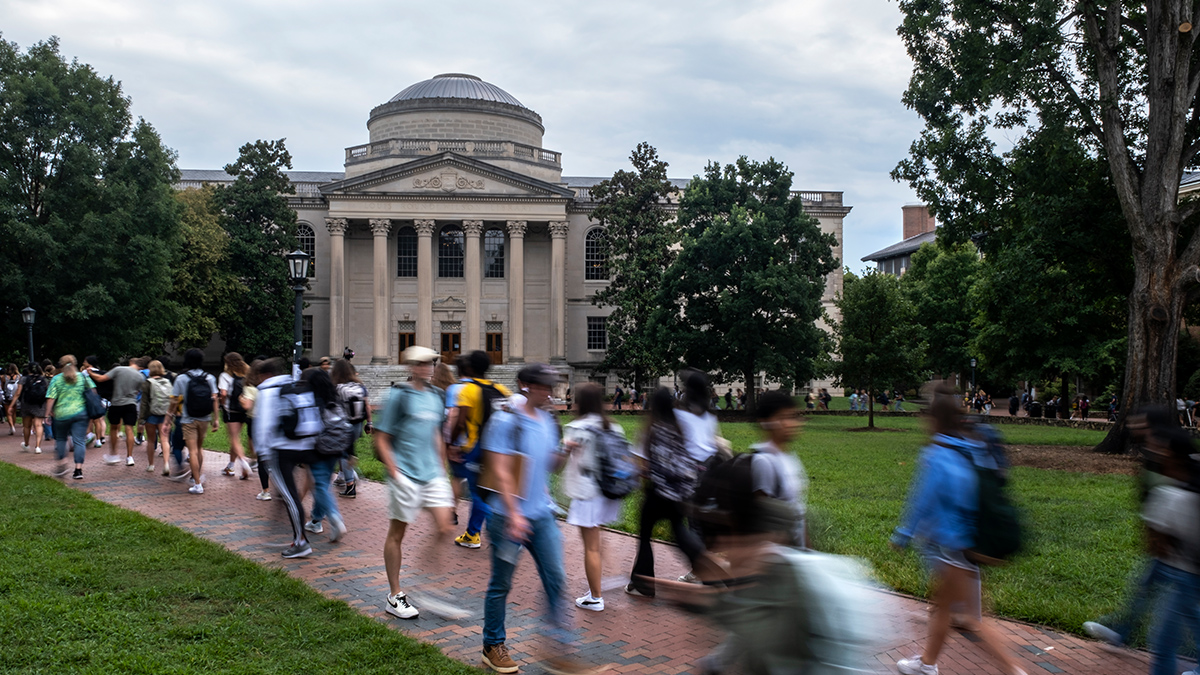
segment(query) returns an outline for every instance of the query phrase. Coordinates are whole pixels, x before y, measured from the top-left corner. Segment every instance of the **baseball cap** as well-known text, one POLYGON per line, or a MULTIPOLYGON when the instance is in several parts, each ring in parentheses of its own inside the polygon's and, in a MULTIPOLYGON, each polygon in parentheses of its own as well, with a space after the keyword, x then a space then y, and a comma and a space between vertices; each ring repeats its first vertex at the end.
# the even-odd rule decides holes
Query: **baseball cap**
POLYGON ((406 364, 416 364, 431 363, 439 358, 439 354, 431 349, 426 347, 414 345, 406 348, 402 354, 402 361, 406 364))
POLYGON ((533 363, 522 368, 517 375, 517 381, 522 382, 547 386, 553 386, 559 381, 559 373, 546 364, 538 363, 533 363))

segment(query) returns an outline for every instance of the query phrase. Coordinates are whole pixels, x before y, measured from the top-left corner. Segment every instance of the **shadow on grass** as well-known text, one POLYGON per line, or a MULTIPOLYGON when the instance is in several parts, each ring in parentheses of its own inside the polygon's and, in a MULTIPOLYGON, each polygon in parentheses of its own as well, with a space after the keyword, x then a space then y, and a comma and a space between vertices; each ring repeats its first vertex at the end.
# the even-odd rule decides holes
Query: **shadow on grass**
POLYGON ((853 428, 847 428, 843 431, 850 432, 901 432, 910 431, 910 430, 894 428, 880 427, 855 427, 853 428))

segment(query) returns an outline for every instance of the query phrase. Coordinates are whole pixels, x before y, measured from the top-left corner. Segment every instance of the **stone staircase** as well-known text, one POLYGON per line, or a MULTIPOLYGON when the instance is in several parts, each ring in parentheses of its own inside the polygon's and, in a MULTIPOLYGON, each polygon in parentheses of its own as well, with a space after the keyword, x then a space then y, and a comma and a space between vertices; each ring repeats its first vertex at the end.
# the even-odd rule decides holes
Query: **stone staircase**
MULTIPOLYGON (((369 393, 372 405, 381 405, 386 399, 389 388, 394 385, 407 381, 409 377, 409 370, 407 366, 399 365, 358 365, 356 369, 359 377, 367 388, 369 393)), ((488 379, 503 385, 512 390, 516 390, 516 376, 522 365, 518 364, 492 365, 487 374, 488 379)), ((570 370, 561 366, 559 371, 563 371, 569 382, 570 370)))

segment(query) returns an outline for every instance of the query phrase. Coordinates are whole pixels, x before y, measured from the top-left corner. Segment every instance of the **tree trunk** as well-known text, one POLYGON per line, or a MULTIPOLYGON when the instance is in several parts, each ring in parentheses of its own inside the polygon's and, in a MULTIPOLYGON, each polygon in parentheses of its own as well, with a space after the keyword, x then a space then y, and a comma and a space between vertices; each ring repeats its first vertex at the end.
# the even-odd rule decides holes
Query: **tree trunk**
POLYGON ((875 390, 871 387, 868 387, 867 391, 868 397, 868 409, 869 413, 868 424, 868 428, 874 428, 873 414, 874 410, 873 407, 875 395, 874 397, 875 390))
POLYGON ((1129 449, 1126 425, 1129 415, 1151 405, 1163 405, 1173 409, 1176 388, 1175 371, 1179 332, 1186 295, 1183 282, 1173 260, 1164 261, 1165 256, 1139 252, 1135 249, 1135 286, 1129 297, 1128 344, 1123 394, 1117 421, 1103 441, 1094 450, 1098 452, 1123 453, 1129 449))
POLYGON ((756 388, 754 384, 755 365, 752 360, 745 368, 743 372, 743 377, 746 388, 746 413, 753 419, 756 409, 756 388))
POLYGON ((1070 419, 1071 411, 1071 405, 1069 383, 1069 375, 1065 370, 1061 375, 1062 388, 1061 393, 1061 399, 1062 403, 1059 407, 1058 414, 1059 419, 1070 419))

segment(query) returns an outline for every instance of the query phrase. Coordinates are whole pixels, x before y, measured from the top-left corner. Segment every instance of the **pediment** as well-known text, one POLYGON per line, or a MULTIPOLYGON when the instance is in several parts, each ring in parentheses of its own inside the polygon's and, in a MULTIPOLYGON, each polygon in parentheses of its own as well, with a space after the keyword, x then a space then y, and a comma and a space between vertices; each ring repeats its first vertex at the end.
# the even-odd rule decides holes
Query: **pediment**
POLYGON ((573 192, 563 187, 453 153, 445 153, 439 156, 424 158, 323 186, 321 190, 325 195, 461 197, 573 197, 573 192))

